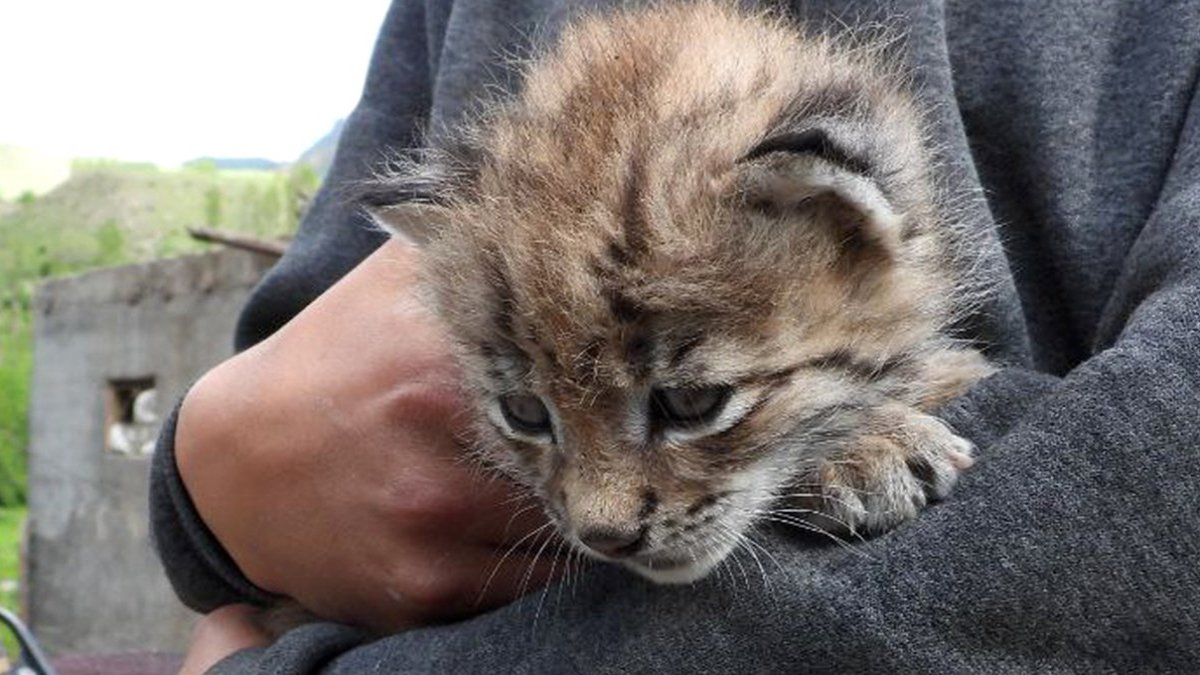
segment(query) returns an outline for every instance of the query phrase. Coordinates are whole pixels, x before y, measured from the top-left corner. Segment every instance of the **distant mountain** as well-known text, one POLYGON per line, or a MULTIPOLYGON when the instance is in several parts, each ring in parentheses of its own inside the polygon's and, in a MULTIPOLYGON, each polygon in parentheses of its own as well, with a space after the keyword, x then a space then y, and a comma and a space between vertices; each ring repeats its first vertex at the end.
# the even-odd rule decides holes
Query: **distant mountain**
POLYGON ((339 119, 327 134, 315 143, 296 160, 295 164, 309 164, 317 173, 322 178, 328 171, 332 163, 334 153, 345 123, 345 119, 339 119))
POLYGON ((183 165, 188 168, 193 168, 210 165, 219 170, 241 170, 270 171, 285 168, 285 164, 262 158, 230 158, 200 157, 187 162, 183 165))

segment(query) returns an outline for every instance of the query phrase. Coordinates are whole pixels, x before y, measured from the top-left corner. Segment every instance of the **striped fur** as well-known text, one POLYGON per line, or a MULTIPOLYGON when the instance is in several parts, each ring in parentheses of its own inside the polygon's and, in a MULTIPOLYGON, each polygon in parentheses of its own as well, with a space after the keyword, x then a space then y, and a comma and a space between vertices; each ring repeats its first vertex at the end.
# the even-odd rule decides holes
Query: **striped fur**
POLYGON ((919 108, 880 47, 809 36, 779 17, 744 12, 725 2, 663 3, 577 21, 564 31, 556 47, 527 65, 523 90, 411 158, 397 160, 374 187, 374 214, 390 228, 427 245, 428 283, 433 301, 452 332, 471 390, 478 394, 480 455, 537 492, 565 536, 578 544, 583 529, 638 534, 620 553, 607 554, 657 582, 687 582, 708 573, 755 523, 784 503, 813 510, 806 522, 830 529, 878 532, 912 516, 930 499, 942 497, 969 460, 970 446, 927 413, 990 371, 981 355, 949 339, 947 329, 986 281, 964 276, 969 249, 960 240, 949 201, 933 182, 919 108), (736 419, 712 433, 663 434, 647 418, 656 390, 719 385, 728 389, 736 419), (497 397, 525 392, 541 397, 553 420, 553 434, 539 440, 516 438, 496 414, 497 397))

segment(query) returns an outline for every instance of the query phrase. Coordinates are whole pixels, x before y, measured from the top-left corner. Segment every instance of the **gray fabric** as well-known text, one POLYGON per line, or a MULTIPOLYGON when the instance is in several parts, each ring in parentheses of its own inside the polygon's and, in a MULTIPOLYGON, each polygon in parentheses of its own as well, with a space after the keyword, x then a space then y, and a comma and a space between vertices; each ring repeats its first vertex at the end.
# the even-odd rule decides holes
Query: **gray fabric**
MULTIPOLYGON (((946 419, 981 446, 981 458, 950 499, 896 532, 847 548, 789 533, 763 531, 755 537, 771 554, 741 554, 718 574, 689 588, 654 587, 617 568, 594 567, 567 588, 553 588, 467 622, 412 631, 349 649, 359 639, 331 627, 303 629, 268 649, 242 653, 216 670, 226 672, 666 672, 1193 672, 1200 668, 1200 221, 1200 2, 1063 1, 899 0, 883 3, 795 2, 795 13, 820 28, 883 19, 908 31, 907 52, 923 95, 935 111, 935 139, 945 150, 945 179, 983 196, 970 213, 1007 282, 963 330, 1008 366, 947 407, 946 419)), ((452 122, 491 81, 513 85, 496 54, 520 49, 528 35, 550 37, 574 3, 543 0, 399 0, 387 18, 362 102, 351 118, 331 176, 331 185, 364 176, 382 146, 411 144, 417 121, 452 122)), ((289 253, 254 296, 239 330, 241 347, 269 334, 380 242, 327 187, 289 253)), ((226 602, 244 582, 204 530, 171 523, 198 522, 173 469, 168 434, 155 465, 156 494, 179 493, 184 499, 154 499, 158 537, 183 536, 163 553, 181 597, 200 610, 226 602)))

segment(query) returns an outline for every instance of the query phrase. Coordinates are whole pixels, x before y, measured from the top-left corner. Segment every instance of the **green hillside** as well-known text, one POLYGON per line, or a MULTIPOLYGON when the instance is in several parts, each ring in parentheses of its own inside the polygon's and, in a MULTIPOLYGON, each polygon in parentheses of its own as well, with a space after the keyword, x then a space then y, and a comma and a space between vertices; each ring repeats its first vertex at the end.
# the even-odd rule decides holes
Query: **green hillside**
POLYGON ((20 198, 0 202, 0 506, 23 504, 28 391, 31 368, 31 299, 37 281, 99 267, 134 262, 204 250, 209 246, 190 239, 187 227, 204 226, 270 238, 283 237, 293 232, 305 200, 317 187, 316 173, 306 166, 290 171, 219 171, 209 163, 171 172, 150 166, 100 161, 77 161, 72 165, 70 178, 40 197, 24 192, 20 198))

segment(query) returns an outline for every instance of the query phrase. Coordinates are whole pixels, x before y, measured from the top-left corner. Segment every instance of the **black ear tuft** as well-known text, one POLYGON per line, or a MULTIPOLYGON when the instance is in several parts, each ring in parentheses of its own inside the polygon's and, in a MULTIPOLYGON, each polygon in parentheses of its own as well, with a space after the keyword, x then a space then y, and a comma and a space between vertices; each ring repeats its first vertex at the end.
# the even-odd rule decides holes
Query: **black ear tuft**
POLYGON ((349 189, 351 203, 365 211, 374 223, 393 236, 414 244, 423 245, 431 239, 437 230, 445 224, 446 209, 443 201, 436 194, 423 190, 423 186, 391 174, 386 177, 358 184, 349 189))
POLYGON ((343 192, 347 202, 361 208, 371 211, 387 208, 406 203, 437 205, 443 202, 444 198, 438 195, 433 184, 409 179, 403 179, 395 175, 388 175, 348 185, 343 192))
POLYGON ((833 139, 828 131, 820 128, 810 128, 799 131, 789 131, 771 135, 757 144, 744 155, 738 166, 738 184, 746 204, 774 214, 783 214, 819 204, 838 204, 838 209, 824 209, 823 213, 838 221, 830 224, 840 232, 850 231, 855 239, 881 246, 887 253, 895 252, 900 243, 900 231, 904 218, 897 212, 874 178, 869 163, 847 151, 833 139))
POLYGON ((388 160, 373 179, 356 184, 348 190, 350 201, 367 212, 377 224, 395 236, 419 244, 427 243, 446 223, 454 200, 463 196, 474 178, 474 173, 458 154, 445 149, 426 148, 395 156, 388 160))
POLYGON ((757 144, 744 156, 742 161, 752 161, 772 153, 781 152, 797 154, 810 154, 843 167, 850 171, 869 176, 870 168, 867 162, 847 152, 833 141, 825 130, 820 128, 809 128, 804 130, 784 132, 769 136, 757 144))

